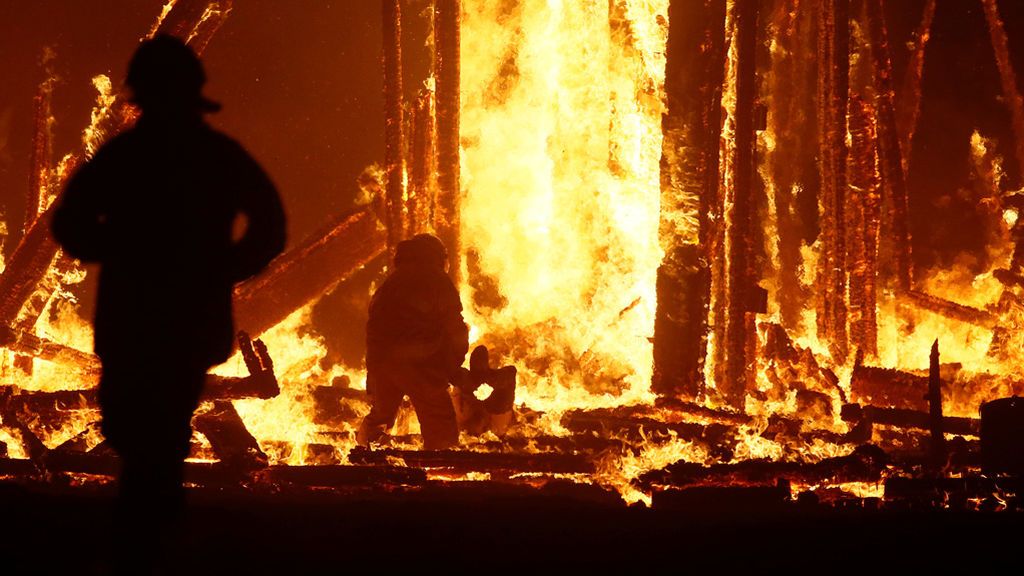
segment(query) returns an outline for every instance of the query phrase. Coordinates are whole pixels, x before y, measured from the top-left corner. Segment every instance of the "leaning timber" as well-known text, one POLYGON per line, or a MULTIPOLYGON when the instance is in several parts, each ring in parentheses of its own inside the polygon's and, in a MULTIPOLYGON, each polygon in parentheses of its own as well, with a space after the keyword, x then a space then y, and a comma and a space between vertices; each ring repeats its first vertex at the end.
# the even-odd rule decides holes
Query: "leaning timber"
POLYGON ((362 207, 334 218, 318 233, 314 234, 303 244, 279 256, 259 275, 240 284, 235 289, 236 325, 254 335, 258 335, 280 322, 291 313, 319 297, 383 253, 387 245, 386 235, 371 207, 362 207))

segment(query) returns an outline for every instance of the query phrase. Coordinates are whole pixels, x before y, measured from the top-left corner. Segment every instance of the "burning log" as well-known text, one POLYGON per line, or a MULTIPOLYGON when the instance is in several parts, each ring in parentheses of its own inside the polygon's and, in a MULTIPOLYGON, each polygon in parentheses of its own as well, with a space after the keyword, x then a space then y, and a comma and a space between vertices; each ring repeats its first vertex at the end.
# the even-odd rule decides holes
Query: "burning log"
POLYGON ((866 13, 868 33, 870 39, 873 68, 875 72, 874 82, 877 99, 879 153, 884 197, 892 204, 891 221, 897 285, 901 291, 910 290, 912 284, 911 241, 908 224, 908 201, 900 142, 900 132, 897 125, 892 84, 892 68, 886 26, 883 18, 881 0, 866 0, 866 13))
POLYGON ((193 427, 208 439, 214 452, 223 464, 240 469, 258 469, 266 466, 268 462, 267 457, 254 437, 249 432, 231 402, 222 400, 213 402, 213 408, 193 418, 193 427))
POLYGON ((987 328, 993 328, 998 323, 998 319, 988 312, 937 297, 915 290, 909 290, 901 293, 903 300, 908 303, 951 319, 987 328))
POLYGON ((819 55, 818 86, 818 109, 820 173, 821 177, 820 224, 822 239, 822 250, 817 279, 818 303, 817 327, 819 337, 828 342, 833 359, 840 363, 844 362, 847 354, 847 323, 846 290, 847 275, 845 214, 847 179, 846 171, 847 151, 846 144, 849 72, 849 0, 830 0, 820 5, 818 48, 819 55))
POLYGON ((567 429, 577 434, 590 433, 605 437, 621 437, 631 441, 641 440, 651 435, 673 435, 678 438, 704 444, 713 449, 729 452, 735 443, 735 426, 717 423, 704 424, 688 422, 667 422, 648 416, 633 415, 629 413, 616 413, 615 409, 607 410, 587 410, 576 410, 568 412, 562 417, 561 424, 567 429))
POLYGON ((258 473, 257 478, 273 484, 287 483, 305 486, 322 487, 365 486, 371 487, 390 486, 421 486, 426 484, 426 473, 420 469, 400 466, 382 465, 356 466, 342 465, 329 465, 325 466, 272 466, 258 473))
POLYGON ((386 190, 384 205, 389 261, 393 258, 396 244, 405 237, 404 205, 403 200, 404 192, 405 169, 403 133, 402 61, 401 38, 401 10, 399 0, 386 0, 382 4, 385 119, 385 156, 386 190))
MULTIPOLYGON (((252 341, 243 331, 238 337, 241 354, 250 373, 248 377, 227 377, 208 374, 202 396, 203 401, 233 400, 251 398, 267 399, 278 395, 280 391, 273 369, 273 362, 265 345, 260 340, 252 341)), ((40 415, 48 414, 54 418, 61 412, 98 409, 98 393, 96 388, 55 391, 24 391, 13 385, 0 386, 0 409, 40 415)), ((95 356, 86 355, 92 361, 99 363, 95 356)), ((139 379, 144 382, 146 375, 140 374, 139 379)))
POLYGON ((460 151, 459 130, 460 90, 460 34, 462 5, 461 0, 434 0, 435 70, 437 102, 437 178, 438 194, 435 209, 434 230, 449 252, 449 274, 457 284, 461 275, 460 206, 461 191, 460 184, 460 151))
POLYGON ((48 188, 48 176, 53 154, 52 137, 52 98, 56 75, 52 66, 55 55, 51 48, 44 48, 42 62, 45 79, 39 86, 33 101, 33 111, 34 131, 32 144, 31 161, 24 221, 22 229, 25 233, 36 219, 45 206, 44 198, 48 188))
MULTIPOLYGON (((932 415, 926 412, 902 408, 885 408, 871 405, 863 406, 853 404, 844 406, 841 414, 844 421, 849 422, 866 422, 904 429, 935 430, 936 424, 932 415)), ((977 419, 960 417, 942 416, 941 421, 941 431, 945 433, 972 436, 979 436, 981 422, 977 419)))
POLYGON ((1009 52, 1007 36, 999 14, 996 0, 981 0, 984 10, 994 52, 1000 75, 1003 100, 1008 106, 1011 117, 1011 123, 1015 140, 1014 150, 1016 155, 1019 169, 1024 173, 1024 99, 1019 91, 1009 52))
POLYGON ((441 469, 454 473, 481 472, 492 472, 515 473, 521 472, 570 474, 575 473, 595 473, 594 464, 584 456, 548 453, 525 454, 507 453, 495 453, 449 450, 432 451, 376 450, 356 449, 349 453, 349 462, 363 465, 384 464, 395 458, 401 459, 406 465, 416 468, 441 469))
POLYGON ((748 460, 732 464, 714 464, 709 466, 681 461, 642 475, 633 483, 644 490, 650 490, 656 488, 701 485, 762 485, 771 485, 781 478, 791 483, 812 484, 847 482, 879 482, 889 459, 879 447, 868 444, 857 448, 849 455, 824 459, 814 463, 759 460, 748 460))
POLYGON ((322 295, 385 251, 387 240, 372 209, 364 207, 336 217, 318 233, 313 235, 302 244, 275 259, 261 274, 235 287, 235 311, 237 325, 253 334, 260 334, 278 323, 294 311, 322 295))
POLYGON ((903 156, 903 169, 907 174, 912 141, 916 128, 920 111, 921 87, 926 47, 929 40, 936 7, 936 0, 926 0, 921 22, 915 33, 913 41, 913 49, 904 78, 903 86, 900 95, 896 119, 901 139, 901 148, 903 156))
POLYGON ((924 396, 928 386, 928 378, 900 370, 858 365, 852 371, 850 387, 853 399, 877 406, 891 406, 904 409, 925 410, 924 396))
POLYGON ((743 413, 710 408, 697 404, 676 399, 662 397, 655 400, 655 406, 659 408, 664 408, 683 415, 712 420, 719 423, 737 425, 744 425, 750 423, 753 418, 743 413))
POLYGON ((663 139, 661 165, 661 243, 668 248, 656 275, 657 307, 654 332, 652 389, 661 396, 684 395, 694 399, 703 392, 703 363, 707 348, 707 320, 711 283, 708 261, 711 235, 711 214, 718 188, 721 93, 724 59, 725 1, 715 0, 698 5, 676 0, 669 3, 669 34, 666 50, 666 81, 667 112, 663 117, 663 139), (692 230, 681 225, 680 215, 695 209, 698 223, 695 238, 692 230))
POLYGON ((751 251, 755 139, 756 62, 758 2, 742 2, 734 4, 735 38, 737 45, 736 100, 734 115, 735 125, 735 150, 732 162, 734 174, 732 205, 726 219, 729 257, 724 346, 726 352, 725 379, 717 382, 718 388, 732 406, 742 409, 745 405, 746 395, 752 376, 753 357, 748 357, 748 345, 756 336, 753 329, 753 315, 749 305, 756 278, 751 266, 753 262, 751 251))
POLYGON ((78 372, 89 375, 98 375, 101 368, 99 358, 93 354, 84 352, 46 339, 40 338, 27 331, 20 331, 0 326, 0 347, 4 347, 33 358, 38 358, 59 363, 78 372))

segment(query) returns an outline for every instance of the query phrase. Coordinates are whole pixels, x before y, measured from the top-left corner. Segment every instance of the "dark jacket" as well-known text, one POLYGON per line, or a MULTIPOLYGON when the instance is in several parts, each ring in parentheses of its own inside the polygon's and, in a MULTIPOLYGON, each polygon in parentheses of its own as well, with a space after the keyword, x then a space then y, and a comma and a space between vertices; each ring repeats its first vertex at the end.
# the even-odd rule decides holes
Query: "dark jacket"
POLYGON ((68 254, 81 260, 101 264, 95 323, 95 349, 101 359, 164 357, 168 355, 212 366, 230 355, 234 332, 231 309, 232 285, 258 272, 284 248, 285 220, 278 193, 262 169, 238 143, 199 120, 173 121, 148 120, 145 116, 131 129, 112 139, 73 175, 58 203, 52 222, 54 236, 68 254), (240 216, 246 224, 241 238, 236 238, 240 216))
POLYGON ((468 349, 468 329, 463 320, 461 302, 457 289, 442 269, 424 262, 411 262, 398 266, 372 296, 367 327, 367 367, 371 377, 376 370, 394 367, 406 371, 410 368, 440 385, 446 384, 463 362, 468 349))

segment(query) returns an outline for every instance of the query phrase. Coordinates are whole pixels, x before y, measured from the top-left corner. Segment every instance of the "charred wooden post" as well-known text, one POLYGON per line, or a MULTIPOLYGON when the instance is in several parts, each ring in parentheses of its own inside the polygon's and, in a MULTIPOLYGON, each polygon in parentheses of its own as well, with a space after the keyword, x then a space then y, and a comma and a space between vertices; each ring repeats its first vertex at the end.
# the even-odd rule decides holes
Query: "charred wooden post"
POLYGON ((386 235, 372 209, 367 206, 336 217, 321 230, 303 243, 275 259, 261 274, 238 285, 235 289, 235 309, 237 325, 252 334, 257 335, 272 327, 293 312, 325 293, 385 251, 386 247, 386 235))
POLYGON ((897 124, 892 83, 892 67, 886 27, 883 17, 881 0, 866 0, 866 16, 870 41, 873 67, 875 71, 874 85, 877 101, 879 154, 884 195, 891 209, 891 229, 897 289, 904 291, 910 290, 912 283, 911 243, 908 220, 908 201, 900 141, 900 132, 897 124))
POLYGON ((927 396, 929 407, 931 442, 931 455, 936 465, 941 465, 945 458, 945 440, 943 428, 943 416, 940 371, 938 340, 936 339, 933 344, 930 354, 930 360, 928 392, 927 396))
POLYGON ((807 144, 816 140, 814 119, 808 115, 814 109, 813 90, 807 90, 808 80, 814 78, 813 46, 816 31, 813 25, 813 11, 809 10, 805 0, 785 0, 776 3, 774 20, 776 24, 778 50, 771 50, 771 66, 773 81, 770 90, 772 101, 769 125, 775 136, 775 149, 782 152, 771 155, 769 168, 773 184, 777 237, 776 241, 778 289, 773 295, 778 303, 783 325, 789 330, 799 330, 803 322, 804 288, 800 279, 802 226, 795 190, 807 187, 807 177, 817 178, 817 174, 809 174, 805 168, 809 159, 816 155, 813 145, 807 144))
POLYGON ((920 111, 921 91, 926 48, 929 41, 936 8, 936 0, 926 0, 921 21, 915 32, 911 57, 904 78, 897 109, 897 124, 900 134, 904 173, 907 173, 913 138, 916 128, 920 111))
POLYGON ((853 346, 867 356, 877 356, 877 276, 878 238, 880 226, 881 206, 876 165, 877 140, 872 106, 862 98, 856 97, 850 101, 849 128, 851 143, 849 162, 850 182, 847 206, 848 236, 847 254, 849 265, 850 336, 853 346))
POLYGON ((411 115, 411 125, 412 141, 410 145, 409 172, 408 225, 408 235, 431 231, 432 229, 436 190, 434 181, 436 165, 435 126, 435 107, 434 90, 425 88, 418 97, 411 115))
POLYGON ((460 99, 460 52, 461 0, 435 0, 434 10, 435 58, 435 68, 437 99, 437 181, 438 191, 434 227, 438 237, 448 250, 449 264, 449 274, 458 286, 461 273, 460 205, 461 194, 460 181, 460 134, 459 129, 460 99))
POLYGON ((727 298, 727 312, 725 336, 726 360, 725 379, 716 384, 730 405, 742 409, 745 403, 753 358, 748 358, 747 347, 751 337, 750 306, 756 281, 752 265, 750 240, 751 236, 755 145, 756 64, 758 3, 754 2, 735 3, 733 17, 736 23, 735 39, 737 50, 736 108, 734 113, 736 142, 733 163, 735 175, 731 209, 727 215, 727 228, 729 264, 727 298))
POLYGON ((1015 143, 1014 149, 1019 168, 1024 174, 1024 101, 1019 90, 1015 74, 1010 57, 1007 37, 1002 20, 999 14, 996 0, 982 0, 991 40, 1001 80, 1003 100, 1009 108, 1015 143))
POLYGON ((849 0, 830 0, 820 6, 818 48, 819 55, 818 90, 819 157, 821 182, 820 219, 822 248, 818 268, 818 298, 817 321, 818 335, 828 342, 832 356, 838 363, 843 363, 848 352, 846 288, 847 282, 846 241, 846 206, 847 184, 846 167, 847 153, 846 142, 849 76, 849 0))
POLYGON ((703 366, 707 348, 707 323, 711 284, 708 247, 710 236, 712 199, 717 196, 722 73, 724 65, 724 34, 725 0, 709 0, 700 4, 675 0, 669 4, 669 36, 667 46, 666 81, 667 111, 662 120, 663 141, 661 163, 661 212, 660 235, 666 255, 658 270, 656 284, 658 302, 654 327, 652 389, 660 395, 696 397, 704 393, 703 366), (695 210, 699 229, 685 228, 679 215, 695 210))
POLYGON ((386 0, 382 3, 384 88, 385 118, 385 157, 386 191, 384 202, 385 224, 387 229, 388 261, 392 261, 397 243, 405 237, 404 197, 405 193, 405 167, 403 133, 404 126, 403 115, 401 26, 401 10, 399 0, 386 0))

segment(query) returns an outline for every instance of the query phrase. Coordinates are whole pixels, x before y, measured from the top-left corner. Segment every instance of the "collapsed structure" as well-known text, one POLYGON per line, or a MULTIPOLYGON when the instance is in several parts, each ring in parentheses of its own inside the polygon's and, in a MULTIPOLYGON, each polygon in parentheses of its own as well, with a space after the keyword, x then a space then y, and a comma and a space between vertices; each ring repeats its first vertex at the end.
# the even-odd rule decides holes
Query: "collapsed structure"
MULTIPOLYGON (((479 479, 536 484, 558 479, 613 488, 629 500, 670 500, 692 485, 774 486, 767 499, 826 487, 834 498, 918 498, 947 504, 950 489, 983 503, 1002 487, 983 482, 949 488, 949 475, 920 485, 919 465, 967 474, 980 470, 978 406, 1024 390, 1024 382, 1000 367, 1013 356, 1022 289, 1018 253, 985 278, 998 294, 987 303, 958 302, 933 292, 912 268, 907 182, 908 159, 920 108, 923 61, 936 2, 927 1, 899 91, 881 0, 609 2, 607 6, 498 5, 480 0, 434 0, 430 24, 431 75, 412 79, 403 67, 403 2, 383 1, 385 144, 384 167, 365 176, 375 201, 336 217, 235 292, 241 358, 210 377, 205 405, 193 422, 197 432, 189 472, 193 483, 419 486, 431 481, 479 479), (392 447, 353 452, 353 426, 368 408, 358 367, 316 365, 324 344, 301 330, 311 304, 374 260, 390 256, 399 241, 421 232, 434 232, 449 248, 450 272, 460 285, 474 337, 519 371, 517 422, 502 436, 466 437, 466 451, 410 451, 416 425, 401 422, 392 447), (938 338, 965 330, 990 336, 956 363, 940 364, 938 338), (809 223, 807 197, 817 207, 809 223)), ((19 381, 0 390, 1 474, 26 478, 65 473, 81 479, 111 475, 114 464, 95 427, 95 358, 65 334, 82 329, 63 293, 81 274, 48 237, 47 210, 67 174, 106 137, 133 121, 133 110, 110 92, 108 79, 80 151, 51 166, 48 120, 52 82, 43 82, 36 98, 36 133, 25 234, 0 277, 0 339, 19 381)), ((171 0, 150 32, 175 33, 200 53, 232 9, 230 0, 171 0)), ((982 1, 1024 170, 1024 114, 995 0, 982 1)), ((991 176, 995 159, 976 142, 978 172, 991 176)), ((990 472, 1021 472, 997 457, 987 464, 990 472)), ((993 198, 1002 198, 998 182, 989 177, 993 198)))

